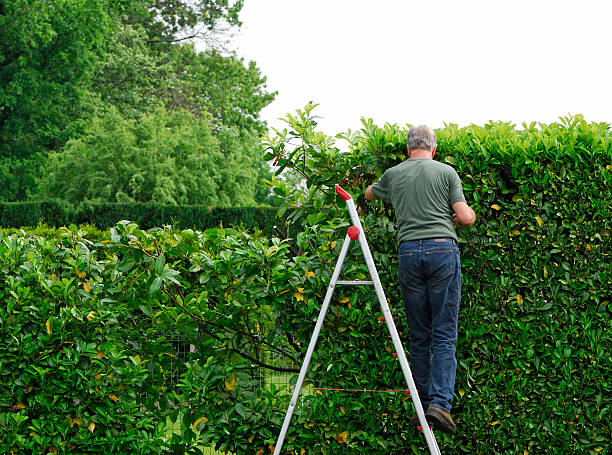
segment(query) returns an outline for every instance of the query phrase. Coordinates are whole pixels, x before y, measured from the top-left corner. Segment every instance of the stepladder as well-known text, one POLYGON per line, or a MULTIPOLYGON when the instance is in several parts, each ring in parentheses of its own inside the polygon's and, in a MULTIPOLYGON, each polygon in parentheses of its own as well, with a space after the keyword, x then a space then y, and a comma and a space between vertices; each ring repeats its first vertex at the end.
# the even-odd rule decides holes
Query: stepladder
POLYGON ((280 455, 287 433, 308 369, 331 300, 336 287, 344 285, 351 286, 359 285, 374 286, 383 316, 382 318, 386 323, 405 380, 429 450, 430 455, 440 455, 440 451, 433 432, 426 419, 424 410, 418 395, 417 389, 387 300, 354 202, 350 194, 336 184, 336 192, 346 203, 352 224, 348 229, 329 284, 306 352, 299 373, 281 429, 274 448, 274 455, 280 455), (352 242, 357 242, 363 255, 371 280, 339 280, 343 265, 352 242))

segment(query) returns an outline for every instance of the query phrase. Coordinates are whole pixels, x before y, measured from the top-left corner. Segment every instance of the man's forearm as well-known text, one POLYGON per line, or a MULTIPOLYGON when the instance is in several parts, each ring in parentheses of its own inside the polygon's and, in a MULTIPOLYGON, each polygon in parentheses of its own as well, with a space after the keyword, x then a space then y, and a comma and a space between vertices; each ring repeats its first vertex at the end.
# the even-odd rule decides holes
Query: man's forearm
POLYGON ((366 200, 370 201, 374 201, 377 200, 377 197, 373 194, 372 189, 372 185, 371 185, 366 189, 365 194, 365 196, 366 200))

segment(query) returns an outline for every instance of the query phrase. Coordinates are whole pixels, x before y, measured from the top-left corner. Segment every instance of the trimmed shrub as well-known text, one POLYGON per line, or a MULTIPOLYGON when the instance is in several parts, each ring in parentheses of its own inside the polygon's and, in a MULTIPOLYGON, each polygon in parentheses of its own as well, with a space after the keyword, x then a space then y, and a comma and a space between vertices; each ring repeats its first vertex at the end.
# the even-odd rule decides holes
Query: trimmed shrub
POLYGON ((86 204, 74 210, 58 202, 51 201, 47 202, 20 202, 0 203, 0 226, 7 228, 16 228, 24 226, 35 226, 40 223, 58 227, 70 224, 92 224, 101 229, 108 229, 121 220, 132 220, 145 229, 166 225, 175 225, 185 228, 204 230, 208 228, 238 226, 250 229, 258 229, 270 236, 278 234, 274 226, 280 222, 276 218, 277 209, 266 207, 221 208, 200 206, 173 206, 150 204, 86 204))

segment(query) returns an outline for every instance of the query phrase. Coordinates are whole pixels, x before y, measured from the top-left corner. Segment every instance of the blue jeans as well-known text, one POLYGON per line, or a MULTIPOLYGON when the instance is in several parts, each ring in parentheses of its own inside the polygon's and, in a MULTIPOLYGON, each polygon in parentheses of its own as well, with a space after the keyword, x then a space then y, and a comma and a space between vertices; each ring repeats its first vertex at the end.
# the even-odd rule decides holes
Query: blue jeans
POLYGON ((461 268, 459 250, 453 239, 431 239, 403 242, 399 248, 399 280, 410 333, 410 347, 412 372, 424 409, 431 405, 447 411, 451 409, 457 365, 455 354, 455 344, 457 337, 457 328, 461 289, 461 268))

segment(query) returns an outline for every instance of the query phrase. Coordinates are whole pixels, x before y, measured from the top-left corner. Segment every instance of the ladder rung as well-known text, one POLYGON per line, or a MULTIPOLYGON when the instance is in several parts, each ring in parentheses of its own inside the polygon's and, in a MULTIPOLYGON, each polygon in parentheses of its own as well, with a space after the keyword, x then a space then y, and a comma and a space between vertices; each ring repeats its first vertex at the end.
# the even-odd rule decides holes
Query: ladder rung
POLYGON ((336 284, 341 285, 373 285, 373 281, 366 281, 356 280, 354 281, 337 281, 336 284))

